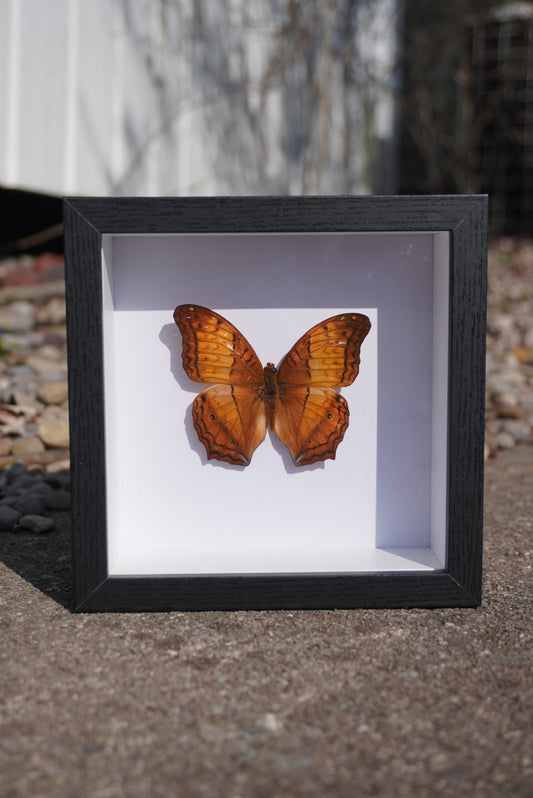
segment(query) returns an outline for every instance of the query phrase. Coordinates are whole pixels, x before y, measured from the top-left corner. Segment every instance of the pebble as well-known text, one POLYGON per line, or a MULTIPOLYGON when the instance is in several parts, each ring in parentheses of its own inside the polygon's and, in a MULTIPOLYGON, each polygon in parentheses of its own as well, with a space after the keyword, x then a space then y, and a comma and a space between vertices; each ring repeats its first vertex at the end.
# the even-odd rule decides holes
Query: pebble
POLYGON ((12 504, 12 508, 17 511, 22 515, 38 515, 44 512, 46 508, 46 499, 43 495, 29 491, 16 497, 16 501, 12 504))
POLYGON ((15 457, 20 460, 23 460, 45 450, 45 446, 40 438, 32 436, 32 437, 23 438, 13 441, 12 446, 12 452, 15 457))
POLYGON ((0 329, 4 331, 15 332, 25 332, 29 330, 34 326, 35 320, 35 310, 33 304, 27 301, 21 300, 13 302, 5 307, 0 307, 0 329))
POLYGON ((63 418, 49 418, 42 421, 37 428, 37 434, 43 443, 48 446, 58 448, 69 448, 69 424, 67 419, 63 418))
POLYGON ((15 405, 23 406, 32 409, 36 415, 40 415, 45 410, 45 406, 42 402, 37 400, 32 394, 26 394, 15 389, 12 394, 13 401, 15 405))
POLYGON ((52 530, 55 526, 54 522, 45 514, 50 511, 68 510, 70 506, 70 475, 67 470, 56 474, 44 474, 40 471, 30 470, 22 462, 16 462, 0 474, 0 531, 7 532, 27 531, 39 534, 52 530))
POLYGON ((45 404, 62 404, 68 397, 68 381, 64 380, 62 381, 45 383, 38 388, 37 393, 38 398, 45 404))
POLYGON ((45 496, 50 493, 54 492, 54 488, 48 482, 42 481, 37 481, 32 488, 32 492, 45 496))
POLYGON ((8 506, 0 504, 0 531, 11 531, 21 516, 21 513, 8 506))
POLYGON ((63 489, 68 490, 70 489, 70 472, 67 470, 62 470, 52 473, 46 474, 43 478, 44 483, 50 485, 55 490, 63 489))
POLYGON ((66 306, 64 297, 57 297, 55 296, 50 299, 43 305, 36 310, 35 317, 37 323, 42 324, 48 324, 57 325, 65 323, 66 315, 66 306))
POLYGON ((28 514, 23 516, 18 520, 17 525, 18 528, 38 534, 46 533, 54 529, 54 524, 53 520, 47 517, 39 515, 28 514))
POLYGON ((45 496, 46 508, 50 510, 68 510, 71 506, 71 496, 69 491, 63 489, 59 489, 50 493, 45 496))
POLYGON ((508 433, 504 432, 500 432, 496 437, 496 444, 499 449, 506 449, 511 448, 515 445, 515 441, 512 435, 508 433))
POLYGON ((527 440, 531 432, 529 424, 518 420, 507 419, 503 421, 501 428, 503 434, 511 435, 515 442, 522 442, 527 440))
POLYGON ((70 469, 70 460, 69 453, 67 450, 67 456, 57 460, 50 461, 46 466, 46 470, 48 474, 54 474, 59 472, 63 472, 70 469))
POLYGON ((26 463, 30 469, 41 469, 47 474, 51 474, 57 471, 61 471, 70 467, 69 449, 46 449, 41 454, 37 453, 28 457, 26 463))
POLYGON ((66 374, 67 372, 67 366, 66 362, 61 362, 59 357, 52 357, 48 355, 40 354, 36 354, 27 356, 26 363, 32 370, 38 374, 56 373, 55 372, 66 374))
MULTIPOLYGON (((2 479, 5 480, 5 485, 13 485, 14 481, 19 477, 27 473, 27 469, 25 465, 21 462, 13 463, 13 466, 2 475, 2 479)), ((0 487, 2 487, 2 483, 0 480, 0 487)))
POLYGON ((17 469, 11 479, 7 484, 6 491, 7 495, 12 495, 20 491, 34 486, 38 482, 40 483, 41 478, 30 473, 29 473, 25 467, 24 470, 17 469))

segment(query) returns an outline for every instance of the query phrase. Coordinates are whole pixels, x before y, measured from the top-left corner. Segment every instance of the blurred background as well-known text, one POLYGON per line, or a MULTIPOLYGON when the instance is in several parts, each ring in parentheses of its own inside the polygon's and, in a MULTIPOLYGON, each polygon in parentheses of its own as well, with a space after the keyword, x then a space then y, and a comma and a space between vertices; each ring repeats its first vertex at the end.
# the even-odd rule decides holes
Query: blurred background
POLYGON ((258 0, 13 0, 0 0, 0 254, 61 247, 61 196, 418 193, 490 193, 491 235, 529 235, 533 210, 533 2, 505 2, 492 0, 258 0))
POLYGON ((486 457, 533 439, 533 2, 487 0, 118 0, 0 0, 0 469, 18 461, 51 471, 69 468, 69 430, 61 196, 68 195, 240 195, 489 193, 490 227, 487 346, 486 457))

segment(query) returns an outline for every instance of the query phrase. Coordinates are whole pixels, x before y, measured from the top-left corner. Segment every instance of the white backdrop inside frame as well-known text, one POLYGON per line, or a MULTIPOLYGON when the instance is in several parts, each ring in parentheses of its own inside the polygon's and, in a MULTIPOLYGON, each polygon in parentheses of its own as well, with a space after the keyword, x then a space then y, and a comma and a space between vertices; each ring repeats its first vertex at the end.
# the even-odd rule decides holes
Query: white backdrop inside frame
POLYGON ((106 237, 104 267, 105 390, 108 503, 109 574, 366 572, 434 569, 443 566, 445 522, 434 506, 445 509, 445 471, 434 448, 435 426, 442 433, 445 416, 435 425, 433 308, 435 235, 427 234, 276 234, 106 237), (246 469, 208 460, 191 422, 191 401, 204 386, 188 381, 181 366, 181 336, 171 316, 175 305, 190 302, 215 308, 239 327, 263 361, 278 361, 306 330, 328 316, 345 311, 366 312, 373 326, 362 347, 360 373, 353 385, 341 391, 350 405, 350 424, 335 460, 297 469, 273 433, 264 440, 246 469), (441 486, 432 485, 432 472, 440 473, 441 486))

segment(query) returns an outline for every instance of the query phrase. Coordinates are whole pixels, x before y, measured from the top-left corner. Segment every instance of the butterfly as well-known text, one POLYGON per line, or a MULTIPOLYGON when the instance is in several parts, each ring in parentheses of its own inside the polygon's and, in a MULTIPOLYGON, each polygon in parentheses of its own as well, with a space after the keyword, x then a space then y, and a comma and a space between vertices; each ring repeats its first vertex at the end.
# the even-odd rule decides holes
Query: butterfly
POLYGON ((264 439, 268 427, 276 432, 282 443, 289 449, 295 465, 302 466, 333 458, 349 424, 349 409, 345 398, 333 388, 347 386, 356 379, 359 369, 361 344, 372 327, 368 316, 357 313, 346 313, 334 316, 317 324, 304 334, 283 358, 277 368, 271 363, 263 367, 253 348, 234 325, 216 312, 197 305, 178 305, 174 312, 174 319, 181 332, 183 345, 182 354, 184 370, 192 381, 213 385, 194 397, 192 412, 195 429, 207 452, 208 459, 221 460, 234 465, 247 466, 255 450, 264 439))

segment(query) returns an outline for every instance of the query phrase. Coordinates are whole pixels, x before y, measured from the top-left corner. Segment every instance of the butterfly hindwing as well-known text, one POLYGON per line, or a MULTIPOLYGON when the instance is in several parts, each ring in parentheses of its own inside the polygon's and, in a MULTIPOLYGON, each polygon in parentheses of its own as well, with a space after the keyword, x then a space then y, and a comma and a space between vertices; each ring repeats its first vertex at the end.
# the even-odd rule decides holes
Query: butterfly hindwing
POLYGON ((254 451, 265 437, 267 420, 265 404, 254 390, 246 387, 219 384, 209 388, 195 397, 193 404, 193 419, 195 428, 199 437, 206 449, 209 459, 216 459, 243 466, 248 465, 254 451))
POLYGON ((197 382, 216 384, 246 385, 261 384, 263 380, 263 369, 260 361, 252 347, 236 327, 217 313, 204 307, 193 305, 179 305, 174 312, 174 319, 182 334, 183 344, 183 366, 189 378, 197 382))
POLYGON ((307 465, 327 459, 335 459, 336 448, 342 440, 348 425, 349 411, 347 402, 338 392, 331 388, 309 386, 288 388, 281 393, 280 401, 276 403, 274 424, 277 435, 290 451, 296 466, 307 465))
POLYGON ((302 336, 282 360, 278 367, 278 379, 281 384, 332 387, 349 386, 355 379, 359 370, 361 344, 370 330, 371 325, 367 315, 355 313, 345 313, 330 318, 316 325, 302 336))

